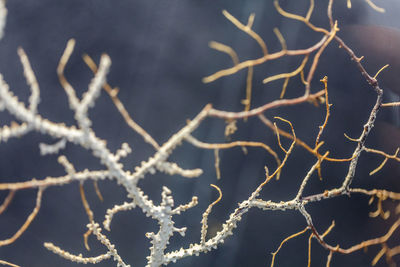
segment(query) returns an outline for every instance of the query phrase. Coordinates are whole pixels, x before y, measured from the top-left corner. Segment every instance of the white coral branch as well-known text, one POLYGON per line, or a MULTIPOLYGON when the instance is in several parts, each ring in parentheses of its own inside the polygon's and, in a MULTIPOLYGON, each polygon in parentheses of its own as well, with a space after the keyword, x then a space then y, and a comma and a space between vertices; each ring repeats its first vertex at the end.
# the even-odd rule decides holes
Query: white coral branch
POLYGON ((76 255, 74 255, 49 242, 44 242, 44 247, 63 258, 64 258, 73 262, 81 263, 86 264, 88 263, 95 264, 107 259, 111 258, 112 254, 111 252, 108 252, 104 254, 94 257, 83 257, 82 254, 76 255))
POLYGON ((22 48, 18 48, 18 54, 24 70, 24 74, 27 81, 27 83, 30 87, 31 91, 31 94, 29 100, 29 109, 34 115, 37 111, 37 107, 40 101, 40 91, 38 83, 36 79, 36 77, 32 69, 28 58, 25 52, 22 48))
POLYGON ((57 143, 51 144, 39 143, 40 154, 43 155, 53 154, 57 154, 58 152, 66 147, 66 139, 63 138, 56 142, 57 143))
POLYGON ((0 39, 2 39, 4 35, 5 25, 6 27, 6 22, 7 12, 8 12, 5 6, 5 4, 6 0, 0 0, 0 39))

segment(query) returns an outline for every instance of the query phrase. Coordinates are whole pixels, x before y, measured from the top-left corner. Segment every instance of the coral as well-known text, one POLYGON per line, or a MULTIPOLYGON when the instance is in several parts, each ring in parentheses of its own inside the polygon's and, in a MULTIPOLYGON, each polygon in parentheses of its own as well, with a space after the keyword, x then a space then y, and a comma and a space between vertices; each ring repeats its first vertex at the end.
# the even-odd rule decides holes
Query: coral
MULTIPOLYGON (((17 242, 26 232, 39 214, 46 193, 56 187, 65 187, 70 184, 79 184, 80 201, 87 216, 87 228, 82 241, 87 251, 76 254, 63 247, 63 240, 50 241, 43 240, 47 253, 53 253, 69 261, 94 264, 113 260, 117 266, 136 266, 136 262, 128 262, 122 254, 118 241, 111 237, 114 229, 112 220, 121 213, 139 211, 158 224, 156 231, 143 233, 149 241, 145 266, 159 266, 177 262, 187 257, 197 256, 218 249, 228 242, 250 210, 270 211, 291 211, 302 216, 303 226, 293 235, 289 229, 280 245, 268 249, 273 253, 269 259, 271 266, 278 265, 280 260, 278 253, 289 240, 308 234, 308 267, 312 262, 311 245, 313 241, 325 251, 327 266, 334 265, 335 255, 348 255, 371 247, 380 249, 371 261, 372 266, 382 261, 384 256, 388 265, 394 265, 400 252, 399 245, 393 244, 394 236, 400 225, 399 208, 400 193, 394 192, 391 188, 359 187, 355 185, 355 180, 363 178, 357 175, 362 155, 367 154, 383 157, 383 162, 374 169, 370 170, 370 175, 380 174, 388 162, 400 161, 398 156, 399 148, 393 148, 394 154, 379 149, 367 147, 369 137, 375 128, 381 108, 400 105, 396 103, 384 103, 383 95, 384 91, 379 84, 379 75, 387 66, 382 67, 375 75, 369 73, 363 59, 340 36, 340 20, 335 19, 332 12, 333 0, 325 6, 328 27, 318 26, 312 20, 315 10, 314 0, 310 0, 305 15, 290 12, 277 0, 273 1, 276 11, 283 19, 297 22, 318 36, 318 40, 304 48, 291 48, 292 44, 285 39, 285 33, 277 28, 273 30, 280 47, 277 51, 271 49, 255 27, 255 14, 250 14, 246 24, 224 9, 223 16, 239 30, 255 41, 261 53, 259 57, 245 60, 232 46, 213 41, 209 43, 211 48, 228 55, 233 64, 202 79, 205 84, 245 72, 243 111, 230 111, 207 104, 191 119, 164 142, 159 142, 130 116, 128 107, 120 97, 118 88, 113 88, 107 78, 112 68, 110 55, 102 54, 98 66, 90 56, 85 54, 83 60, 94 75, 81 97, 67 77, 68 63, 73 55, 75 39, 69 40, 57 68, 57 75, 68 99, 69 108, 74 113, 75 125, 51 121, 39 112, 40 93, 39 84, 27 55, 22 48, 17 49, 24 75, 31 92, 27 105, 14 94, 4 77, 0 74, 0 109, 9 113, 17 121, 0 127, 0 142, 5 143, 17 138, 25 137, 34 132, 52 138, 52 144, 38 143, 41 155, 58 155, 58 163, 63 167, 65 174, 59 176, 48 174, 38 179, 32 177, 20 182, 0 182, 0 190, 8 193, 0 207, 0 214, 6 211, 21 191, 36 190, 37 194, 34 208, 20 228, 10 237, 0 241, 0 246, 8 246, 17 242), (353 65, 369 86, 366 90, 374 94, 375 100, 365 113, 366 117, 358 131, 358 138, 352 138, 346 135, 351 154, 347 156, 332 156, 327 133, 330 129, 330 119, 335 113, 331 105, 339 100, 331 95, 330 81, 327 76, 317 77, 322 64, 335 64, 335 62, 321 63, 328 49, 340 49, 346 53, 348 63, 353 65), (163 185, 159 194, 160 201, 147 193, 142 184, 155 174, 178 176, 191 180, 202 179, 206 172, 197 165, 186 168, 186 164, 175 159, 174 155, 179 147, 194 149, 214 151, 216 180, 207 191, 216 190, 219 195, 198 217, 198 226, 184 225, 176 218, 187 215, 203 201, 195 194, 185 202, 177 203, 180 195, 169 186, 163 185), (356 241, 350 246, 341 244, 341 240, 326 239, 336 231, 335 226, 342 218, 338 218, 325 229, 317 223, 323 215, 312 212, 312 204, 353 197, 358 195, 370 198, 370 205, 376 200, 377 209, 369 214, 371 218, 380 217, 388 221, 385 232, 368 233, 361 242, 356 241), (254 185, 249 184, 250 193, 234 206, 220 225, 211 227, 210 220, 219 204, 224 201, 224 183, 229 183, 229 179, 246 179, 246 177, 227 177, 224 173, 224 159, 219 152, 240 147, 246 155, 251 154, 250 148, 261 149, 269 158, 262 167, 265 176, 254 185), (95 104, 105 92, 109 97, 128 127, 141 137, 141 141, 148 144, 155 152, 134 167, 127 160, 132 153, 139 157, 135 152, 135 147, 126 140, 120 140, 120 148, 113 152, 108 141, 98 135, 91 117, 91 111, 96 112, 95 104), (279 97, 255 107, 253 101, 257 94, 253 89, 259 82, 255 74, 260 66, 272 64, 277 60, 301 57, 296 67, 285 70, 277 74, 268 74, 261 82, 266 86, 277 81, 283 81, 279 97), (297 132, 297 124, 280 109, 305 106, 324 119, 306 134, 297 132), (217 143, 202 140, 196 136, 199 130, 211 118, 226 122, 225 139, 217 143), (236 133, 246 128, 251 120, 256 121, 263 127, 271 130, 276 139, 268 142, 254 139, 238 140, 236 133), (325 167, 329 164, 339 164, 346 169, 345 174, 336 178, 338 185, 331 187, 323 183, 323 189, 312 193, 307 189, 316 177, 324 182, 326 178, 325 167), (65 153, 70 143, 86 151, 102 165, 101 169, 86 168, 80 171, 74 158, 65 153), (103 196, 101 186, 107 180, 122 187, 124 201, 115 205, 109 204, 103 196), (262 192, 270 186, 282 184, 282 180, 288 180, 296 187, 286 197, 277 201, 262 192), (86 196, 84 185, 92 181, 98 198, 105 201, 104 205, 109 207, 104 215, 92 207, 94 200, 86 196), (170 245, 177 232, 183 239, 190 228, 200 228, 199 240, 176 247, 170 245), (291 168, 290 161, 296 157, 312 159, 296 177, 287 177, 286 169, 291 168), (106 252, 93 256, 85 256, 91 248, 92 236, 100 242, 106 252), (383 206, 390 200, 396 203, 395 212, 388 210, 383 206), (315 136, 311 145, 309 136, 315 136), (290 90, 296 89, 295 97, 290 90), (103 224, 98 223, 103 216, 103 224), (293 79, 298 83, 293 86, 293 79)), ((7 12, 5 8, 5 1, 0 1, 0 37, 3 36, 7 12)), ((2 256, 0 263, 11 266, 18 266, 18 260, 2 256)), ((367 4, 377 12, 384 10, 367 0, 367 4)), ((129 221, 128 226, 136 227, 129 221)), ((351 8, 351 0, 346 3, 351 8)))

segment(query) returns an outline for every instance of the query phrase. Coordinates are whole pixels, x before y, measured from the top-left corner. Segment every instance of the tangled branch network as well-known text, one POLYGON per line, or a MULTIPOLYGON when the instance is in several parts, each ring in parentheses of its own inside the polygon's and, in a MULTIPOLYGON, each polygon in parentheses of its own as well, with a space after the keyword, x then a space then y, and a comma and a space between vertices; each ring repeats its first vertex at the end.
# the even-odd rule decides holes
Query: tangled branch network
MULTIPOLYGON (((235 26, 256 41, 262 53, 259 58, 240 61, 236 51, 228 45, 210 41, 210 47, 231 56, 233 65, 208 76, 202 81, 208 83, 247 69, 246 97, 243 101, 244 110, 240 112, 231 112, 217 109, 208 104, 192 119, 161 145, 131 118, 118 96, 118 90, 108 84, 106 78, 111 66, 111 59, 103 53, 98 65, 86 54, 84 60, 94 74, 86 92, 79 98, 74 89, 64 76, 64 70, 76 44, 73 38, 68 42, 57 69, 58 76, 68 98, 69 107, 74 113, 76 125, 70 126, 50 121, 39 114, 37 109, 40 99, 39 86, 26 54, 21 47, 18 52, 31 93, 27 104, 15 97, 4 79, 0 74, 0 110, 9 112, 17 121, 0 127, 0 142, 23 136, 31 132, 37 132, 52 137, 56 142, 52 144, 39 144, 41 154, 61 154, 67 143, 72 143, 89 151, 105 167, 100 170, 88 170, 78 171, 65 155, 60 155, 58 161, 64 167, 66 174, 57 178, 49 176, 38 180, 30 178, 23 182, 1 183, 0 190, 9 192, 0 208, 0 214, 6 211, 17 191, 37 189, 35 207, 17 232, 7 239, 0 240, 0 247, 12 244, 26 231, 39 212, 43 195, 48 188, 79 182, 82 203, 88 217, 87 231, 84 235, 85 246, 89 250, 88 237, 93 234, 106 249, 106 253, 93 257, 72 254, 60 246, 46 241, 43 245, 50 251, 72 262, 93 264, 108 260, 114 260, 117 266, 129 266, 104 232, 110 230, 113 217, 119 212, 138 209, 158 223, 159 231, 144 234, 150 241, 150 251, 147 257, 147 266, 157 266, 166 265, 186 257, 202 254, 222 246, 225 240, 235 233, 235 228, 250 209, 255 208, 262 210, 295 210, 304 217, 304 229, 284 239, 272 255, 271 266, 275 264, 277 253, 288 240, 309 232, 308 266, 311 264, 311 243, 313 239, 328 252, 326 265, 330 266, 334 254, 348 254, 373 246, 381 248, 373 260, 373 265, 385 257, 388 264, 395 265, 395 258, 400 252, 400 246, 389 247, 388 243, 400 225, 400 217, 389 227, 384 235, 371 238, 347 248, 326 242, 323 238, 334 230, 335 222, 323 232, 315 226, 313 215, 307 211, 307 204, 350 195, 361 194, 371 197, 371 202, 377 199, 377 210, 371 216, 388 218, 392 214, 382 209, 382 203, 389 199, 399 202, 400 194, 383 189, 370 190, 352 187, 360 155, 365 152, 382 156, 385 160, 370 174, 374 174, 382 169, 388 160, 400 161, 398 155, 399 149, 393 154, 366 147, 365 143, 372 129, 381 107, 398 105, 398 103, 383 103, 383 91, 380 87, 377 78, 380 71, 373 76, 367 72, 360 57, 338 36, 339 26, 332 13, 333 0, 329 1, 326 10, 329 28, 318 27, 310 21, 314 11, 314 0, 310 0, 307 12, 304 16, 286 11, 281 7, 279 1, 274 0, 276 11, 286 19, 298 21, 320 35, 320 40, 308 48, 293 50, 288 48, 283 34, 276 28, 274 32, 281 45, 280 51, 270 52, 264 40, 253 28, 254 14, 250 15, 246 25, 225 10, 222 14, 235 26), (184 169, 168 158, 183 141, 197 148, 214 150, 217 177, 221 176, 219 168, 219 151, 235 147, 255 147, 266 150, 274 159, 277 166, 265 166, 265 177, 247 198, 240 202, 213 237, 207 238, 208 220, 213 208, 222 199, 222 190, 216 185, 212 185, 219 194, 218 199, 209 205, 202 215, 200 238, 198 242, 174 251, 167 251, 170 240, 175 233, 185 236, 187 227, 175 225, 175 217, 199 204, 195 195, 189 203, 175 205, 172 191, 164 185, 161 194, 161 202, 157 204, 147 196, 140 186, 140 181, 148 175, 157 172, 189 178, 199 177, 204 172, 200 169, 184 169), (351 158, 329 158, 329 151, 322 152, 324 143, 322 137, 329 120, 331 106, 328 95, 328 77, 320 79, 323 89, 313 92, 311 85, 321 57, 331 42, 336 42, 348 55, 377 96, 358 138, 347 138, 355 143, 351 158), (132 151, 128 143, 122 143, 121 148, 114 153, 107 148, 106 141, 99 138, 92 128, 92 122, 88 115, 89 109, 93 108, 103 89, 109 96, 129 127, 142 136, 144 141, 155 149, 155 153, 131 171, 120 161, 132 151), (259 120, 273 131, 277 138, 277 144, 281 151, 277 153, 270 145, 255 141, 237 141, 218 143, 208 143, 199 140, 192 135, 207 116, 228 121, 225 132, 228 137, 237 130, 236 121, 252 119, 259 120), (300 182, 297 192, 290 200, 277 202, 260 198, 260 193, 269 182, 279 179, 288 159, 299 146, 316 158, 300 182), (279 80, 284 80, 280 98, 255 108, 251 106, 254 67, 282 58, 300 55, 303 59, 295 70, 268 77, 263 80, 264 84, 279 80), (274 122, 266 117, 265 112, 285 106, 294 106, 308 104, 325 107, 325 119, 320 127, 314 144, 310 145, 300 139, 296 134, 295 128, 290 119, 274 116, 274 122), (115 182, 125 189, 127 201, 107 210, 102 225, 96 222, 83 188, 83 183, 90 180, 95 183, 97 194, 102 197, 96 183, 107 179, 115 182), (347 164, 347 172, 338 188, 327 189, 314 195, 304 195, 305 189, 314 173, 321 177, 322 163, 328 161, 347 164), (299 76, 304 86, 304 94, 294 98, 284 98, 289 80, 299 76), (281 142, 282 138, 291 140, 289 147, 284 147, 281 142), (284 131, 282 127, 288 127, 289 131, 284 131)), ((3 36, 7 11, 5 7, 5 0, 0 0, 0 36, 3 36)), ((13 259, 0 259, 0 263, 11 266, 18 266, 13 259)), ((365 1, 378 12, 384 11, 369 0, 365 1)), ((351 8, 351 0, 346 2, 351 8)))

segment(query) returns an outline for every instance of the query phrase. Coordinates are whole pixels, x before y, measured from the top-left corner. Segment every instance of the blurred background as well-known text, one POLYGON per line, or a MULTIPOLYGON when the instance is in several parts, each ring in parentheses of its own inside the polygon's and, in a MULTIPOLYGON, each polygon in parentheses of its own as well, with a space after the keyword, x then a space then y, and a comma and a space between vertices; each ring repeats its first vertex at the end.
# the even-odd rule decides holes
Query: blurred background
MULTIPOLYGON (((262 51, 255 41, 232 25, 221 13, 224 8, 244 24, 252 12, 256 14, 253 28, 265 41, 270 52, 279 51, 280 45, 272 30, 277 26, 285 38, 289 49, 307 48, 322 38, 299 22, 283 18, 277 13, 271 1, 151 0, 58 0, 15 0, 7 1, 8 15, 4 38, 0 42, 0 71, 14 93, 26 104, 30 94, 16 50, 20 45, 27 53, 41 89, 39 113, 50 121, 75 124, 67 99, 56 74, 56 67, 68 40, 76 38, 76 47, 64 73, 81 97, 93 76, 81 58, 87 52, 97 63, 102 53, 109 54, 113 62, 107 82, 120 89, 119 96, 133 118, 161 144, 182 127, 208 103, 219 109, 234 111, 244 110, 240 100, 245 98, 246 70, 208 84, 202 83, 202 78, 232 65, 230 57, 207 46, 213 40, 232 46, 236 51, 241 61, 262 56, 262 51)), ((189 202, 194 194, 199 197, 199 205, 175 218, 176 227, 189 227, 185 236, 173 235, 168 252, 200 241, 201 216, 209 204, 217 198, 217 192, 208 184, 213 183, 221 188, 224 196, 209 216, 208 238, 213 236, 241 201, 245 200, 264 179, 264 165, 271 170, 276 167, 274 159, 261 149, 249 148, 246 156, 239 147, 220 152, 221 180, 216 179, 213 150, 202 150, 185 143, 169 158, 185 168, 202 168, 205 172, 200 178, 190 179, 162 174, 148 175, 139 185, 155 202, 159 204, 162 185, 172 190, 176 205, 189 202)), ((51 242, 71 253, 94 257, 106 251, 92 235, 89 239, 90 251, 85 250, 83 238, 88 220, 80 199, 78 182, 66 186, 48 188, 44 193, 41 210, 29 229, 13 244, 0 248, 0 258, 22 266, 74 266, 74 264, 46 250, 42 242, 51 242)), ((334 3, 333 14, 341 30, 338 34, 361 56, 367 70, 372 75, 386 63, 392 64, 378 77, 385 91, 385 102, 399 101, 400 38, 399 1, 387 0, 378 2, 387 12, 382 14, 375 11, 363 1, 353 1, 353 9, 347 9, 345 0, 334 3)), ((330 100, 333 105, 329 123, 322 137, 325 143, 321 151, 329 150, 332 157, 349 158, 356 145, 344 137, 343 132, 354 138, 359 136, 377 97, 345 52, 333 41, 323 55, 311 87, 312 93, 324 89, 319 80, 327 74, 330 100)), ((264 211, 252 209, 243 218, 234 232, 218 249, 199 256, 182 259, 172 266, 269 266, 273 253, 284 238, 307 227, 305 220, 298 212, 264 211)), ((307 205, 319 232, 324 232, 335 219, 336 225, 325 241, 347 248, 364 240, 383 235, 396 219, 394 202, 386 201, 382 207, 394 214, 387 220, 369 217, 369 212, 376 211, 376 202, 369 206, 367 197, 354 195, 307 205)), ((38 144, 58 141, 37 133, 31 133, 19 139, 12 139, 0 146, 0 177, 2 183, 64 175, 65 171, 57 162, 58 155, 40 156, 38 144)), ((97 136, 106 140, 109 149, 114 152, 126 141, 134 151, 123 161, 127 170, 133 170, 136 165, 153 154, 154 150, 126 125, 107 94, 103 93, 89 113, 97 136)), ((103 231, 116 246, 122 258, 132 266, 145 266, 150 244, 144 233, 158 231, 158 225, 137 209, 116 214, 111 225, 111 232, 103 231)), ((270 181, 259 196, 266 200, 287 201, 294 197, 303 178, 316 160, 303 149, 297 146, 282 173, 281 181, 270 181)), ((275 74, 293 71, 302 62, 302 57, 287 57, 255 67, 253 81, 252 108, 279 98, 283 79, 263 86, 262 79, 275 74)), ((312 146, 325 116, 325 106, 315 107, 309 103, 293 107, 281 108, 264 113, 270 119, 278 115, 291 121, 299 138, 312 146)), ((369 176, 369 172, 379 165, 384 158, 364 153, 360 158, 353 187, 382 188, 400 192, 399 164, 391 160, 377 175, 369 176)), ((400 144, 400 121, 398 108, 385 108, 379 114, 378 121, 367 142, 367 146, 393 153, 400 144)), ((22 224, 35 205, 36 190, 25 190, 17 193, 10 207, 0 217, 1 239, 9 238, 22 224)), ((127 200, 124 189, 110 180, 98 183, 105 202, 98 200, 91 182, 85 182, 86 195, 98 222, 102 223, 106 210, 127 200)), ((321 181, 313 174, 304 195, 316 194, 341 185, 349 164, 324 162, 321 181)), ((268 144, 283 157, 273 133, 256 118, 237 122, 238 130, 230 140, 254 140, 268 144)), ((277 266, 307 266, 308 233, 285 244, 275 260, 277 266)), ((69 144, 60 154, 66 155, 78 171, 85 169, 103 169, 98 160, 82 148, 69 144)), ((334 255, 330 266, 368 266, 381 248, 377 246, 349 255, 334 255)), ((203 142, 227 142, 224 135, 225 121, 208 118, 193 135, 203 142)), ((328 28, 329 24, 326 14, 327 1, 317 1, 311 20, 315 25, 328 28)), ((328 253, 313 239, 311 266, 325 266, 328 253)), ((306 14, 309 2, 303 1, 280 1, 285 10, 299 14, 306 14)), ((286 98, 301 96, 305 92, 299 78, 292 78, 288 84, 286 98)), ((5 111, 0 116, 1 125, 9 124, 15 119, 5 111)), ((388 245, 393 246, 400 243, 396 232, 388 245)), ((107 261, 97 266, 115 266, 115 262, 107 261)), ((382 258, 377 266, 387 266, 382 258)), ((6 198, 7 192, 0 192, 1 199, 6 198)), ((288 147, 290 142, 283 139, 283 146, 288 147)))

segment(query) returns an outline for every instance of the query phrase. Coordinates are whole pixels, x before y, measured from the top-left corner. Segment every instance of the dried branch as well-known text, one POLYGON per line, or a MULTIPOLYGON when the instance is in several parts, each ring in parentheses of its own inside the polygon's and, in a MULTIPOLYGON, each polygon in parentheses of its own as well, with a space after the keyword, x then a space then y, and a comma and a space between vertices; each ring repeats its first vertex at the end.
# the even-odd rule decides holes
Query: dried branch
POLYGON ((0 241, 0 247, 5 246, 11 244, 17 240, 27 229, 33 221, 39 211, 41 205, 42 195, 43 192, 45 188, 43 187, 39 187, 36 199, 36 204, 33 210, 27 218, 24 223, 16 233, 11 237, 7 239, 3 240, 0 241))

